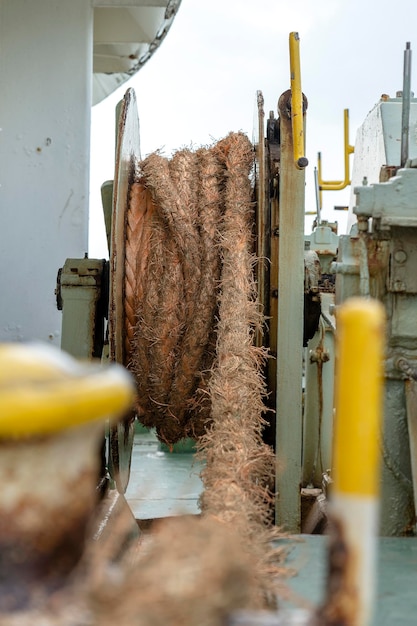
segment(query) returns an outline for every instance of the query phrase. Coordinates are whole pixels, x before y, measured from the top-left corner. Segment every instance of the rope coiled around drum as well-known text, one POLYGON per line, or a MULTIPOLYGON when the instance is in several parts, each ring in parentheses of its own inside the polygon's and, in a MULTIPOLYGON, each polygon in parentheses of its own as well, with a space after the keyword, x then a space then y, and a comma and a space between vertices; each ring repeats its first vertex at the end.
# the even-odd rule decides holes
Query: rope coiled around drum
MULTIPOLYGON (((140 245, 131 251, 136 263, 135 289, 130 291, 132 304, 128 308, 135 311, 135 320, 129 320, 128 336, 130 360, 129 367, 135 375, 138 389, 138 417, 145 426, 156 428, 159 438, 170 445, 184 437, 197 438, 203 434, 210 419, 210 403, 207 391, 207 382, 215 354, 216 316, 221 271, 220 256, 220 242, 224 201, 225 179, 228 174, 218 146, 196 150, 179 150, 170 161, 157 153, 152 154, 140 164, 140 179, 132 187, 129 213, 139 214, 141 224, 140 245)), ((130 252, 127 244, 127 259, 130 252)))
POLYGON ((254 276, 255 258, 253 254, 254 214, 250 176, 254 158, 252 145, 243 133, 232 133, 211 147, 178 151, 170 161, 158 153, 151 154, 140 165, 140 177, 132 187, 131 202, 142 224, 141 249, 137 250, 135 300, 135 319, 131 326, 130 367, 137 381, 137 415, 144 426, 155 427, 159 438, 170 445, 184 437, 196 438, 198 452, 205 462, 202 478, 204 490, 199 500, 202 513, 234 528, 251 556, 255 579, 253 605, 259 607, 274 601, 276 580, 270 575, 280 571, 280 558, 269 542, 278 532, 271 528, 275 460, 273 452, 262 440, 265 383, 262 371, 267 353, 254 345, 255 332, 263 323, 254 276), (135 199, 142 199, 142 210, 135 199))

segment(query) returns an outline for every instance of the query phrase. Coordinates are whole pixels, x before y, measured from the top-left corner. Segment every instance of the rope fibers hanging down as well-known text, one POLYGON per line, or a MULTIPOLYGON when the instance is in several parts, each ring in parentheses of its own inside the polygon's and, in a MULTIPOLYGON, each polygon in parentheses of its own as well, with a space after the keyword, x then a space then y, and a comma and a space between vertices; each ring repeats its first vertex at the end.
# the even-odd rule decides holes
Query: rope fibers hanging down
POLYGON ((255 331, 262 323, 254 278, 253 232, 254 220, 250 174, 253 163, 253 147, 243 133, 232 133, 211 147, 177 152, 170 161, 156 152, 141 162, 140 179, 131 193, 139 195, 147 189, 146 210, 143 212, 142 239, 145 249, 139 250, 138 265, 140 272, 137 281, 136 317, 130 349, 132 370, 136 377, 138 392, 138 417, 144 425, 155 428, 160 439, 170 445, 187 436, 195 437, 199 456, 206 461, 202 476, 204 491, 200 499, 200 506, 204 517, 214 517, 237 532, 251 558, 258 597, 250 602, 258 607, 274 601, 279 557, 270 540, 279 534, 270 527, 273 497, 270 490, 275 468, 274 453, 262 440, 265 386, 262 370, 266 356, 265 350, 254 346, 255 331))

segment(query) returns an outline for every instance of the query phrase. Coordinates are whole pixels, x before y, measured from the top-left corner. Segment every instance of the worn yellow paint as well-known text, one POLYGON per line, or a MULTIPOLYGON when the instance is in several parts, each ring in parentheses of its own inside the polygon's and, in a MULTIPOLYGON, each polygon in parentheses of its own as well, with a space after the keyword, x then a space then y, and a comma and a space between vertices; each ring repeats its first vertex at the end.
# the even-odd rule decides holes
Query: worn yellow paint
POLYGON ((302 169, 306 165, 300 166, 300 160, 305 159, 304 119, 303 112, 303 97, 301 85, 300 55, 299 44, 299 36, 297 32, 291 32, 289 36, 290 68, 291 100, 291 115, 293 139, 294 162, 298 169, 302 169))
POLYGON ((67 355, 40 345, 12 344, 0 344, 0 437, 5 438, 11 437, 22 438, 27 436, 44 435, 100 419, 119 416, 128 409, 132 402, 134 393, 132 381, 126 371, 120 366, 103 367, 89 363, 82 364, 67 355))
POLYGON ((379 443, 382 409, 382 368, 384 345, 385 314, 382 304, 377 301, 363 298, 352 298, 344 303, 337 312, 337 329, 338 357, 336 379, 336 417, 334 447, 334 489, 336 493, 363 496, 374 496, 378 495, 379 471, 379 443))

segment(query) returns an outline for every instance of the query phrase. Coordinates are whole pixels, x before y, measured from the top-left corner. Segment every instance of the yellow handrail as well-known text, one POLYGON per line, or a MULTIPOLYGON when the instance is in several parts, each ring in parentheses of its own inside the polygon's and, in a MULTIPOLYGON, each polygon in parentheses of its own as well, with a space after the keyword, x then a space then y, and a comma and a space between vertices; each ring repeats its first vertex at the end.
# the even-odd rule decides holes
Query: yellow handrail
POLYGON ((291 102, 291 115, 293 142, 294 160, 297 169, 304 169, 308 164, 308 160, 305 156, 304 121, 303 110, 303 96, 301 86, 300 55, 299 48, 299 36, 298 32, 291 32, 289 36, 290 66, 291 102))
POLYGON ((350 178, 349 155, 354 152, 354 147, 349 144, 349 110, 345 108, 344 113, 344 180, 334 181, 324 181, 322 177, 322 171, 321 152, 318 153, 318 167, 317 165, 319 187, 320 191, 335 190, 342 190, 350 184, 350 178))

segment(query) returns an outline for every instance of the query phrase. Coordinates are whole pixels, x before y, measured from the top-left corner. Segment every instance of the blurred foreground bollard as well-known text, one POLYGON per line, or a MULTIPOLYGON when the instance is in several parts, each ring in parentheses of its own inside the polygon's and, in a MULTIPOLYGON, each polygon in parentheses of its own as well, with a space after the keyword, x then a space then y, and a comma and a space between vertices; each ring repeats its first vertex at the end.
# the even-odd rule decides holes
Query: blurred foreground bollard
POLYGON ((120 366, 103 367, 89 363, 81 364, 62 352, 39 344, 2 344, 0 348, 0 480, 2 487, 0 502, 0 624, 10 614, 42 607, 50 595, 64 587, 83 553, 86 536, 97 501, 97 486, 101 465, 100 451, 104 434, 104 420, 120 418, 130 406, 133 398, 133 385, 127 372, 120 366))

